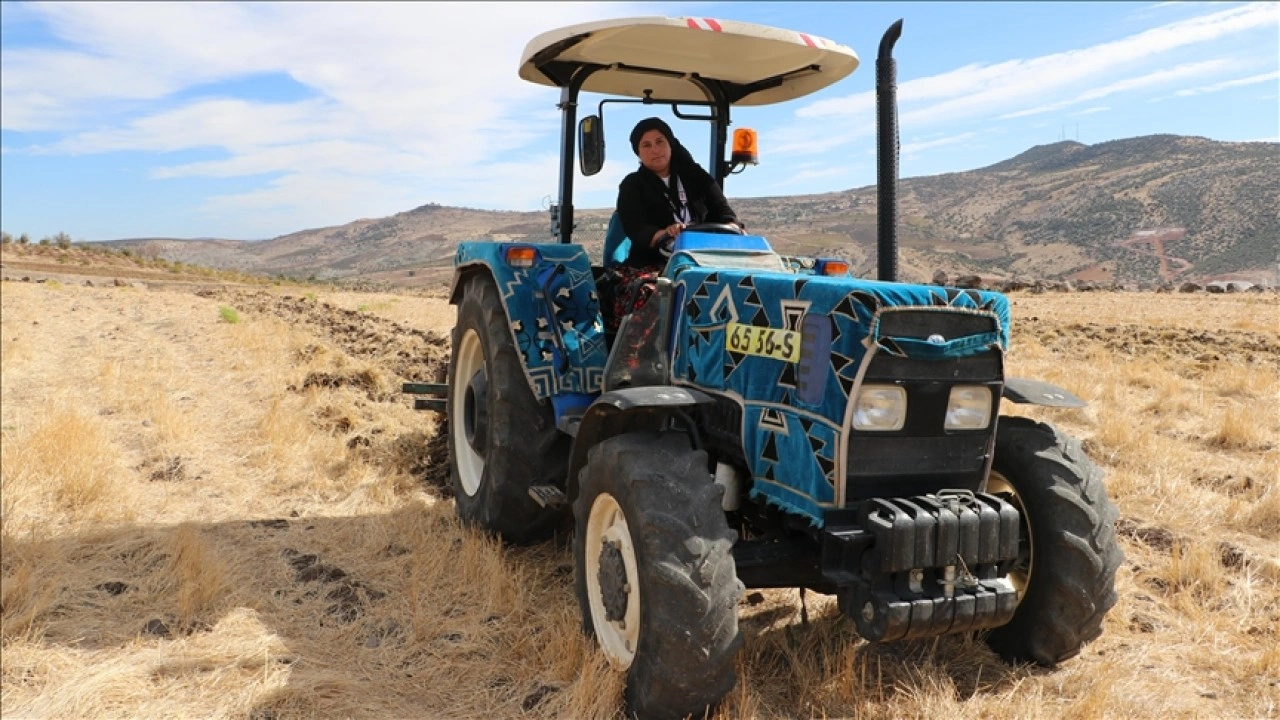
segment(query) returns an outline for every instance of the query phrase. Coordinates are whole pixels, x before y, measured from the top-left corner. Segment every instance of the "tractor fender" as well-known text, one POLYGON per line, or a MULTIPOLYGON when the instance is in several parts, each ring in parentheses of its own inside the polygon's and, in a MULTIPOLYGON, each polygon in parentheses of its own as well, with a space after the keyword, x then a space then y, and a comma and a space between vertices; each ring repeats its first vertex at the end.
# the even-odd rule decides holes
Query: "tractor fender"
POLYGON ((482 273, 494 277, 493 273, 487 264, 479 262, 457 267, 454 272, 449 295, 449 301, 451 305, 457 305, 462 300, 462 291, 469 277, 476 273, 482 273))
POLYGON ((535 397, 543 401, 570 396, 575 399, 600 392, 607 352, 597 293, 589 257, 580 245, 564 244, 470 241, 460 243, 454 262, 455 271, 450 293, 450 303, 459 304, 469 279, 476 273, 488 274, 496 285, 513 344, 520 357, 525 377, 535 397), (520 251, 520 256, 514 260, 512 251, 520 251))
POLYGON ((577 497, 578 474, 587 461, 589 449, 610 437, 637 431, 659 431, 665 429, 668 419, 681 413, 683 409, 713 402, 713 397, 699 391, 688 388, 662 385, 618 389, 604 393, 591 404, 583 415, 575 435, 568 468, 567 485, 570 503, 577 497))
POLYGON ((1022 378, 1006 378, 1004 383, 1003 396, 1015 403, 1022 404, 1032 404, 1049 407, 1072 408, 1082 408, 1088 404, 1070 392, 1047 382, 1022 378))

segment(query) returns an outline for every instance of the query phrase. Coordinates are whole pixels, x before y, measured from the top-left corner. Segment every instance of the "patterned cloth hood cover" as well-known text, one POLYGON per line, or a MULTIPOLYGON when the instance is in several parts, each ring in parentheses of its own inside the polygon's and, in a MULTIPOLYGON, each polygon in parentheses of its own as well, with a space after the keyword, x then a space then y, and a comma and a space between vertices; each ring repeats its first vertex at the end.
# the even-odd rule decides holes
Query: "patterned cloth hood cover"
POLYGON ((1007 297, 993 292, 869 281, 846 277, 802 276, 686 266, 675 278, 677 311, 673 335, 673 382, 732 397, 742 403, 742 439, 753 482, 752 497, 806 516, 821 527, 824 508, 834 507, 836 477, 847 409, 860 367, 870 351, 926 359, 968 356, 995 347, 1008 350, 1010 315, 1007 297), (807 316, 829 317, 829 343, 804 349, 798 362, 735 353, 726 348, 726 325, 734 323, 796 331, 804 329, 807 316), (992 331, 956 338, 894 338, 880 334, 878 321, 884 314, 906 309, 990 316, 992 331), (801 375, 820 378, 820 387, 802 388, 801 375))

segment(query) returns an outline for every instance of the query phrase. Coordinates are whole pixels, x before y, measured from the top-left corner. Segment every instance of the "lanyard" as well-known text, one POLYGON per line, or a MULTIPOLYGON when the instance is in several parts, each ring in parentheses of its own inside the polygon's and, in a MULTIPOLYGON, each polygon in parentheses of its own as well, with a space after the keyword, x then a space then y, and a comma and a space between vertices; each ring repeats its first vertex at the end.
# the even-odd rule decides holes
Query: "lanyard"
POLYGON ((672 201, 669 192, 666 196, 667 201, 674 216, 677 221, 688 225, 691 221, 687 203, 687 198, 685 190, 679 176, 674 173, 672 173, 669 179, 675 182, 680 203, 679 207, 672 201))

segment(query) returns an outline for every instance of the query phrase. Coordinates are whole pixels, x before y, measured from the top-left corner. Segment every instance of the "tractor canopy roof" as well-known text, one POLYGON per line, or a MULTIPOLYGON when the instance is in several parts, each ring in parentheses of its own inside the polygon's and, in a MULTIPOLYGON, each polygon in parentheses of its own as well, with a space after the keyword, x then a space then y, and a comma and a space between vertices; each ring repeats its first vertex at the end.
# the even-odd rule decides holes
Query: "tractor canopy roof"
POLYGON ((548 86, 567 87, 576 71, 585 67, 601 68, 587 78, 582 91, 644 99, 648 90, 654 97, 669 101, 702 101, 707 97, 691 78, 718 83, 732 105, 764 105, 792 100, 822 89, 851 74, 860 62, 852 49, 816 35, 744 22, 686 17, 644 17, 606 20, 575 25, 546 32, 527 43, 518 73, 523 79, 548 86))

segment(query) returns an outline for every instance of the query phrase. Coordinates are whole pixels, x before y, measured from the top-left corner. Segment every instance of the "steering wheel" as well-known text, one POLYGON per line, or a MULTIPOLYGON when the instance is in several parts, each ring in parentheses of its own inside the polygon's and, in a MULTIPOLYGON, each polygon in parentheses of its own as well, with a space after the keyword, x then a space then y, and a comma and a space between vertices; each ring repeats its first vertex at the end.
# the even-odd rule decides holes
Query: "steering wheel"
POLYGON ((744 234, 744 230, 737 225, 729 223, 719 223, 703 222, 687 226, 682 230, 687 231, 704 232, 722 234, 732 234, 739 235, 744 234))

